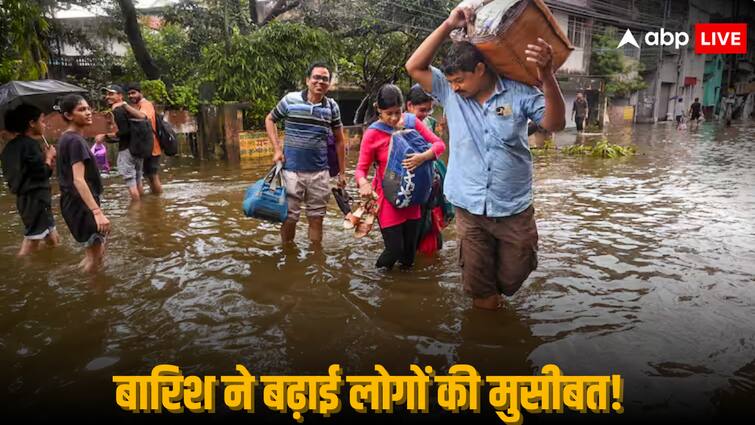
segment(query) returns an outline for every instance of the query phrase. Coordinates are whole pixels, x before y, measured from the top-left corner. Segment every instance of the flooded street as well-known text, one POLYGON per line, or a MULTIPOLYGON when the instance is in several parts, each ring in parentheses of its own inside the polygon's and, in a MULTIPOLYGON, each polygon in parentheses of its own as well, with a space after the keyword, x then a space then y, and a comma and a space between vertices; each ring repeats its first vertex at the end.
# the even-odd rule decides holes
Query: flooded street
MULTIPOLYGON (((555 363, 568 375, 620 373, 625 380, 625 413, 697 417, 751 411, 755 398, 755 126, 740 124, 727 129, 707 122, 697 131, 676 132, 671 125, 637 126, 631 134, 612 134, 610 142, 636 145, 638 156, 615 160, 570 157, 552 152, 535 158, 535 208, 540 237, 539 266, 501 314, 475 311, 461 289, 453 225, 445 231, 446 243, 437 258, 419 258, 414 271, 379 272, 373 266, 383 246, 378 229, 360 241, 344 228, 334 200, 329 207, 322 252, 308 249, 305 228, 300 225, 295 249, 281 249, 277 226, 244 217, 241 208, 244 189, 266 171, 269 163, 245 163, 239 168, 220 163, 170 158, 163 173, 164 196, 146 196, 139 208, 129 208, 129 197, 118 176, 106 179, 103 208, 113 225, 104 272, 92 280, 75 268, 83 254, 61 219, 56 181, 53 207, 64 246, 41 252, 30 260, 15 259, 23 230, 5 183, 0 191, 0 385, 8 413, 62 406, 74 411, 100 405, 115 409, 112 375, 145 375, 158 363, 178 364, 185 374, 224 375, 243 363, 252 374, 324 374, 331 363, 341 363, 346 374, 371 373, 374 363, 384 364, 393 374, 406 374, 412 362, 445 371, 453 363, 470 363, 483 374, 529 375, 544 364, 555 363)), ((352 176, 358 152, 351 150, 349 157, 352 176)))

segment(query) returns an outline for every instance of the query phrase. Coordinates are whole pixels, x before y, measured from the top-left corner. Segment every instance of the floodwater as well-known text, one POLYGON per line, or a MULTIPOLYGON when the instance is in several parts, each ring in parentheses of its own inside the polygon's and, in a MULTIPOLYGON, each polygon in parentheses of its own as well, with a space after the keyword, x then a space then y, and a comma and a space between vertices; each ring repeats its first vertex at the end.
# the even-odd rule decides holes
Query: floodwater
MULTIPOLYGON (((113 225, 104 272, 90 279, 75 268, 83 253, 68 232, 59 214, 57 192, 53 202, 64 245, 22 261, 15 259, 22 231, 14 200, 3 184, 0 194, 0 394, 8 412, 38 412, 61 407, 71 412, 105 406, 115 408, 112 375, 145 375, 158 363, 177 364, 185 374, 230 375, 238 362, 255 374, 326 374, 329 363, 340 363, 347 374, 372 374, 372 365, 382 363, 394 374, 407 374, 409 364, 431 365, 441 372, 453 363, 469 363, 485 374, 530 375, 545 364, 554 363, 571 375, 620 373, 625 380, 624 413, 702 417, 751 411, 755 397, 755 126, 737 125, 727 129, 708 122, 696 131, 677 132, 669 125, 636 127, 633 132, 611 135, 611 142, 636 145, 640 154, 629 159, 603 160, 547 154, 535 158, 535 205, 540 238, 539 267, 501 313, 474 311, 460 289, 454 226, 445 231, 446 245, 435 258, 420 258, 413 271, 379 272, 372 267, 383 246, 378 229, 360 241, 343 228, 334 202, 328 210, 322 251, 308 248, 305 228, 300 225, 296 248, 281 249, 277 226, 243 217, 240 207, 245 188, 267 170, 268 163, 246 163, 239 166, 170 158, 163 173, 164 195, 146 197, 138 208, 129 207, 128 195, 116 176, 107 180, 103 208, 113 225)), ((574 141, 568 134, 559 136, 559 145, 574 141)), ((349 154, 352 170, 357 152, 349 154)))

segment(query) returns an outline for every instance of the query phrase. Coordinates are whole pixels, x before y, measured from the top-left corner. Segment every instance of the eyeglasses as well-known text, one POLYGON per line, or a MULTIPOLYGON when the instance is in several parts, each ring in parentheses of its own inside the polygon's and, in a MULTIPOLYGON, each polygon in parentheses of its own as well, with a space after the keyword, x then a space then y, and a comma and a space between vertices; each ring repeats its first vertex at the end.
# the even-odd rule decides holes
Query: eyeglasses
POLYGON ((319 75, 313 75, 311 78, 312 80, 317 81, 321 81, 325 83, 326 83, 330 82, 330 78, 329 76, 319 75))

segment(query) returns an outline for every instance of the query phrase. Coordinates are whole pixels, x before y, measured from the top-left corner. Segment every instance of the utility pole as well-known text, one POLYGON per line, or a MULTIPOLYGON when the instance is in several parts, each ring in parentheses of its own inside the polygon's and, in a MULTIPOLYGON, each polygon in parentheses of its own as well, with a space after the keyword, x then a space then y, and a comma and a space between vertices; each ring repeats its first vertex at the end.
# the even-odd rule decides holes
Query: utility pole
MULTIPOLYGON (((654 123, 658 121, 658 117, 659 101, 661 89, 661 76, 663 64, 663 45, 658 45, 659 50, 658 61, 656 72, 656 77, 655 82, 654 91, 653 120, 654 123)), ((670 0, 665 0, 662 18, 662 27, 665 27, 667 17, 670 4, 669 3, 670 0)))
MULTIPOLYGON (((729 88, 733 86, 732 77, 733 71, 737 64, 737 58, 736 60, 737 55, 727 55, 729 64, 728 68, 727 83, 725 90, 720 91, 728 95, 729 88)), ((731 16, 733 18, 739 16, 739 1, 735 1, 733 4, 733 12, 731 16)))
MULTIPOLYGON (((684 76, 688 70, 687 55, 687 50, 686 46, 678 52, 677 65, 676 95, 682 95, 683 99, 686 86, 684 82, 684 76)), ((684 18, 685 22, 689 23, 689 18, 690 0, 687 0, 687 17, 684 18)), ((678 101, 678 99, 674 103, 675 106, 678 101)))

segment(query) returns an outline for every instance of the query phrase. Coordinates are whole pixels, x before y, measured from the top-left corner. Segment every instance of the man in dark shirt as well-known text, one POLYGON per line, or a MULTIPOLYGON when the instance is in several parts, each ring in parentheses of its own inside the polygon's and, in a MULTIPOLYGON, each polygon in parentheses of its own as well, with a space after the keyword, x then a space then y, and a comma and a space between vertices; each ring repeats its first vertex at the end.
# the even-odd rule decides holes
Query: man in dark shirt
POLYGON ((589 106, 582 92, 576 94, 576 98, 573 104, 572 115, 575 122, 578 133, 583 131, 584 123, 589 113, 589 106))
POLYGON ((699 127, 699 122, 701 115, 701 105, 699 101, 699 98, 695 98, 693 102, 690 107, 690 130, 692 126, 699 127))
POLYGON ((34 106, 22 105, 8 112, 5 117, 6 129, 17 134, 4 148, 0 158, 4 178, 11 192, 17 196, 17 208, 25 228, 24 233, 25 238, 18 253, 19 257, 27 255, 39 247, 41 241, 45 240, 48 245, 58 245, 59 239, 51 209, 51 198, 50 177, 53 171, 56 153, 54 147, 48 145, 43 152, 35 138, 42 137, 45 126, 43 113, 34 106))
POLYGON ((96 139, 118 144, 119 153, 117 159, 117 165, 118 171, 123 177, 132 199, 138 202, 143 192, 142 179, 143 159, 135 157, 129 152, 130 138, 130 129, 129 118, 147 119, 147 115, 123 101, 126 92, 119 86, 114 84, 102 89, 105 95, 106 100, 111 107, 113 118, 117 131, 113 133, 96 135, 96 139))

